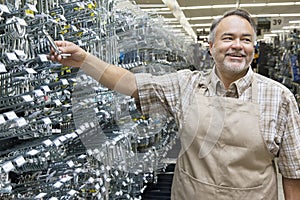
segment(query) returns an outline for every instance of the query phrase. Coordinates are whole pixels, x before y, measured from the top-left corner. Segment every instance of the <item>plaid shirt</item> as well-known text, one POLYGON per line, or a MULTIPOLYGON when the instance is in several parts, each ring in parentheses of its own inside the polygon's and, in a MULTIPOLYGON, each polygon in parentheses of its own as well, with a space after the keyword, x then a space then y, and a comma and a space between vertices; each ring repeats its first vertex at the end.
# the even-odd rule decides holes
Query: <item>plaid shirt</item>
POLYGON ((258 98, 260 109, 260 129, 268 149, 274 156, 278 157, 278 164, 280 171, 285 178, 300 178, 300 118, 298 106, 294 97, 290 90, 281 84, 275 81, 255 73, 250 68, 245 76, 231 84, 227 91, 214 71, 205 73, 205 72, 185 70, 181 70, 177 72, 160 76, 153 76, 150 74, 136 74, 136 79, 138 87, 140 104, 143 113, 148 114, 160 112, 164 110, 173 116, 177 122, 180 130, 182 116, 184 115, 184 111, 190 102, 192 94, 197 87, 207 87, 205 94, 207 96, 223 96, 237 98, 245 101, 251 101, 252 97, 252 89, 251 84, 254 76, 256 77, 258 85, 258 98))

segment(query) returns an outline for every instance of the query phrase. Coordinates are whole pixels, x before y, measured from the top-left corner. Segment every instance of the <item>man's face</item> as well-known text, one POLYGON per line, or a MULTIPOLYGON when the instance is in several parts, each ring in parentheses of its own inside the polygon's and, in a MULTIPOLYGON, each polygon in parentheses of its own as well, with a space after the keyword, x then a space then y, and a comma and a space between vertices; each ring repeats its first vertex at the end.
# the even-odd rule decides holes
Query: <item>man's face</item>
POLYGON ((224 18, 217 26, 216 29, 216 33, 214 42, 210 44, 210 52, 213 57, 219 74, 221 73, 221 76, 235 76, 242 76, 246 73, 249 66, 253 58, 254 52, 254 31, 249 22, 245 19, 235 15, 224 18))

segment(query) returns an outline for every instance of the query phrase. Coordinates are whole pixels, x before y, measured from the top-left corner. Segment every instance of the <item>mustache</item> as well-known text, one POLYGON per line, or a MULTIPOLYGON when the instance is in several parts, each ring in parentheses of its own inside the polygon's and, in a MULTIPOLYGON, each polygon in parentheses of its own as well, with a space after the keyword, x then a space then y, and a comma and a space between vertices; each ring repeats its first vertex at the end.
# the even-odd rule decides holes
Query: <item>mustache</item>
POLYGON ((227 56, 233 56, 246 57, 246 53, 242 51, 229 51, 224 54, 227 56))

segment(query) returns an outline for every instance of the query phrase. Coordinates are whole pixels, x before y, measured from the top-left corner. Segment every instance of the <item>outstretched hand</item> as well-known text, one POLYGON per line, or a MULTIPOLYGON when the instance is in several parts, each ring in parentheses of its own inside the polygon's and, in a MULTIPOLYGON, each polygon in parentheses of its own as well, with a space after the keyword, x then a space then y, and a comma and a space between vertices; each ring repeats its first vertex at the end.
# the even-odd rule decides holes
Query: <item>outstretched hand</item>
POLYGON ((70 56, 64 57, 54 51, 55 50, 51 48, 50 55, 49 57, 52 61, 61 63, 63 65, 75 67, 79 68, 82 64, 88 53, 77 45, 71 42, 65 41, 55 41, 55 43, 62 54, 70 54, 70 56))

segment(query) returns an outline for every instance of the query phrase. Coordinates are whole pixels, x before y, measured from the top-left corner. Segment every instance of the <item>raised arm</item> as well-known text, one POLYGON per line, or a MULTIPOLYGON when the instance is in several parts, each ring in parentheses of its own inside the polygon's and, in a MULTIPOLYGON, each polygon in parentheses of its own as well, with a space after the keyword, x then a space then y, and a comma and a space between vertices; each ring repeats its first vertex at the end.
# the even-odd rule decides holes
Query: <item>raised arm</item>
POLYGON ((63 65, 75 67, 80 68, 88 75, 89 75, 106 87, 110 89, 114 90, 120 93, 134 97, 136 99, 138 99, 137 87, 136 82, 135 75, 129 71, 125 69, 105 62, 83 50, 83 49, 71 42, 65 41, 57 41, 55 42, 62 54, 70 54, 70 56, 64 57, 56 53, 52 48, 50 55, 50 60, 61 63, 63 65))

